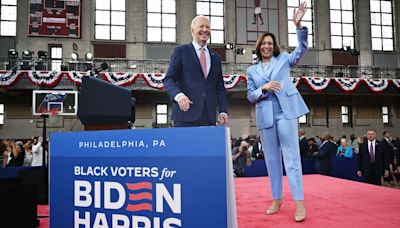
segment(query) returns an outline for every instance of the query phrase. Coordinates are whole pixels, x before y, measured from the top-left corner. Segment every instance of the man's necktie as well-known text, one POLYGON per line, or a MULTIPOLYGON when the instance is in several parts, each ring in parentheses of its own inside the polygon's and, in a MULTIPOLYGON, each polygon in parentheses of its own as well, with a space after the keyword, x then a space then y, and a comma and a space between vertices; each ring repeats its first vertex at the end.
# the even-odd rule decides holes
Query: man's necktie
POLYGON ((207 72, 206 59, 205 50, 202 46, 200 49, 200 62, 202 67, 203 73, 205 78, 207 78, 207 72))
POLYGON ((370 145, 370 152, 369 150, 370 154, 370 162, 373 163, 374 163, 374 151, 373 142, 371 142, 370 145))

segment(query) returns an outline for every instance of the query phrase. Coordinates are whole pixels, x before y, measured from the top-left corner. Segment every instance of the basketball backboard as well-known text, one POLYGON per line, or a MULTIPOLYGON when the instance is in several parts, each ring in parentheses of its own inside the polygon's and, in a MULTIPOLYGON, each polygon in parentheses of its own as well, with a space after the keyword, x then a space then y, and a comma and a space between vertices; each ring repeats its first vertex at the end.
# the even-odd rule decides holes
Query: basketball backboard
POLYGON ((51 115, 70 116, 77 114, 78 106, 78 95, 77 91, 45 90, 33 90, 32 103, 32 110, 34 116, 39 116, 43 114, 51 115))

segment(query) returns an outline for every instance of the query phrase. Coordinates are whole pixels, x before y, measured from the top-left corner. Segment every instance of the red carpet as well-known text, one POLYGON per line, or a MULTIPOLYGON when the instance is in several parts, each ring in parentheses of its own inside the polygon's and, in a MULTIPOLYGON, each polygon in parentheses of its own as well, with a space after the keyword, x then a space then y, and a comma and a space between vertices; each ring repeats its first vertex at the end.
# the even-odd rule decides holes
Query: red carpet
MULTIPOLYGON (((385 187, 381 187, 357 182, 318 175, 304 175, 305 203, 307 210, 307 218, 304 222, 296 223, 293 218, 295 207, 286 178, 284 176, 283 187, 283 203, 281 210, 278 214, 268 216, 264 214, 271 201, 271 196, 268 177, 246 178, 239 178, 235 179, 235 183, 238 219, 239 228, 291 227, 339 227, 343 228, 352 227, 375 227, 400 227, 400 190, 385 187)), ((48 216, 48 206, 39 205, 38 208, 38 214, 42 216, 48 216)), ((47 228, 49 225, 49 219, 45 218, 40 220, 40 228, 47 228)))
POLYGON ((265 177, 249 178, 239 178, 235 179, 235 186, 236 192, 238 220, 239 228, 292 227, 340 227, 344 228, 351 227, 400 227, 400 192, 399 190, 335 178, 319 175, 305 175, 303 178, 304 182, 305 196, 305 205, 307 209, 307 219, 301 223, 296 223, 293 218, 295 209, 295 204, 292 198, 288 183, 286 177, 284 177, 283 186, 283 204, 279 213, 274 215, 265 215, 264 213, 271 202, 271 195, 269 185, 269 178, 265 177))

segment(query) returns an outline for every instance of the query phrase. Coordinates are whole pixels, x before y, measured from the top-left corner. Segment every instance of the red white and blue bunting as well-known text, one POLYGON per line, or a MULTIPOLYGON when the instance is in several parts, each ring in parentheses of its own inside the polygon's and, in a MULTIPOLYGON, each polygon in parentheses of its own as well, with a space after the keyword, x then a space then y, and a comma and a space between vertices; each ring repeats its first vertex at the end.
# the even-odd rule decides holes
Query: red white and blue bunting
MULTIPOLYGON (((336 78, 314 77, 292 77, 292 81, 297 87, 302 80, 310 89, 316 92, 320 92, 326 89, 332 80, 343 92, 353 92, 363 83, 373 92, 378 93, 383 91, 388 88, 391 81, 394 84, 396 88, 400 89, 400 79, 373 79, 351 78, 336 78)), ((11 87, 21 79, 21 77, 26 76, 34 84, 39 86, 50 87, 56 86, 63 77, 65 77, 75 84, 79 85, 82 81, 82 77, 90 75, 90 72, 65 71, 61 72, 31 71, 0 71, 0 87, 11 87)), ((153 89, 163 90, 164 87, 163 82, 166 74, 152 73, 148 73, 100 72, 100 77, 101 77, 113 84, 121 86, 129 86, 136 83, 138 78, 142 77, 146 84, 153 89)), ((240 82, 246 82, 247 78, 243 75, 224 75, 223 77, 225 88, 229 90, 234 88, 240 82)))
POLYGON ((116 72, 118 73, 112 72, 103 72, 99 74, 102 75, 105 79, 113 84, 120 86, 127 86, 132 84, 136 81, 138 76, 133 74, 134 73, 124 73, 116 72))
POLYGON ((33 84, 41 86, 52 87, 58 84, 59 81, 64 73, 65 72, 58 72, 50 71, 52 72, 42 71, 28 71, 28 77, 31 81, 33 84))
POLYGON ((301 77, 291 77, 292 79, 293 84, 297 87, 300 81, 301 77))
POLYGON ((400 89, 400 79, 394 79, 391 81, 395 84, 393 85, 397 85, 395 86, 400 89))
POLYGON ((386 89, 389 83, 388 84, 388 80, 382 79, 367 79, 363 80, 365 81, 370 89, 374 92, 380 92, 386 89))
POLYGON ((361 80, 356 78, 334 78, 334 81, 343 91, 348 92, 353 92, 360 84, 361 80))
POLYGON ((142 76, 146 83, 152 88, 158 89, 161 90, 164 88, 163 81, 165 77, 165 74, 151 73, 143 73, 142 76))
POLYGON ((247 78, 245 76, 235 75, 225 75, 224 77, 223 75, 224 84, 226 89, 228 90, 234 88, 239 82, 240 81, 247 81, 247 78))
POLYGON ((302 78, 311 89, 316 92, 320 92, 327 88, 329 84, 330 80, 330 78, 320 77, 302 77, 302 78))
POLYGON ((0 86, 2 87, 6 87, 11 86, 19 80, 19 77, 23 76, 21 75, 23 74, 17 74, 17 72, 13 71, 0 71, 0 86))

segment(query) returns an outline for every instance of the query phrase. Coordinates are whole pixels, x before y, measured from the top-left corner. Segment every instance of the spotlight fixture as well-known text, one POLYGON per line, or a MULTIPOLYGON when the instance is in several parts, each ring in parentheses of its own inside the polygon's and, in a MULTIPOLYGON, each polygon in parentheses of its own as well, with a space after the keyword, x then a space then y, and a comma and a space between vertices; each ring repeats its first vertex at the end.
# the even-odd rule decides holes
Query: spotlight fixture
POLYGON ((239 55, 243 55, 246 54, 246 50, 243 48, 236 48, 235 51, 235 53, 239 55))
POLYGON ((234 48, 234 44, 230 43, 226 43, 228 44, 225 44, 225 48, 226 50, 230 50, 234 48))
POLYGON ((16 59, 18 56, 18 52, 14 49, 9 49, 8 54, 8 58, 16 59))
POLYGON ((351 48, 351 46, 345 45, 347 46, 343 46, 342 49, 344 52, 348 52, 352 55, 354 56, 358 56, 360 53, 360 51, 359 50, 355 48, 351 48))
POLYGON ((85 54, 85 57, 86 61, 92 61, 93 59, 93 54, 90 52, 89 52, 85 54))
POLYGON ((71 59, 74 61, 78 61, 79 57, 79 54, 77 52, 73 52, 71 55, 71 59))
POLYGON ((48 53, 47 51, 41 50, 39 51, 38 52, 38 58, 41 59, 47 59, 48 53))
POLYGON ((28 50, 24 50, 26 51, 23 51, 22 55, 22 59, 25 60, 31 60, 32 58, 32 51, 28 50))

